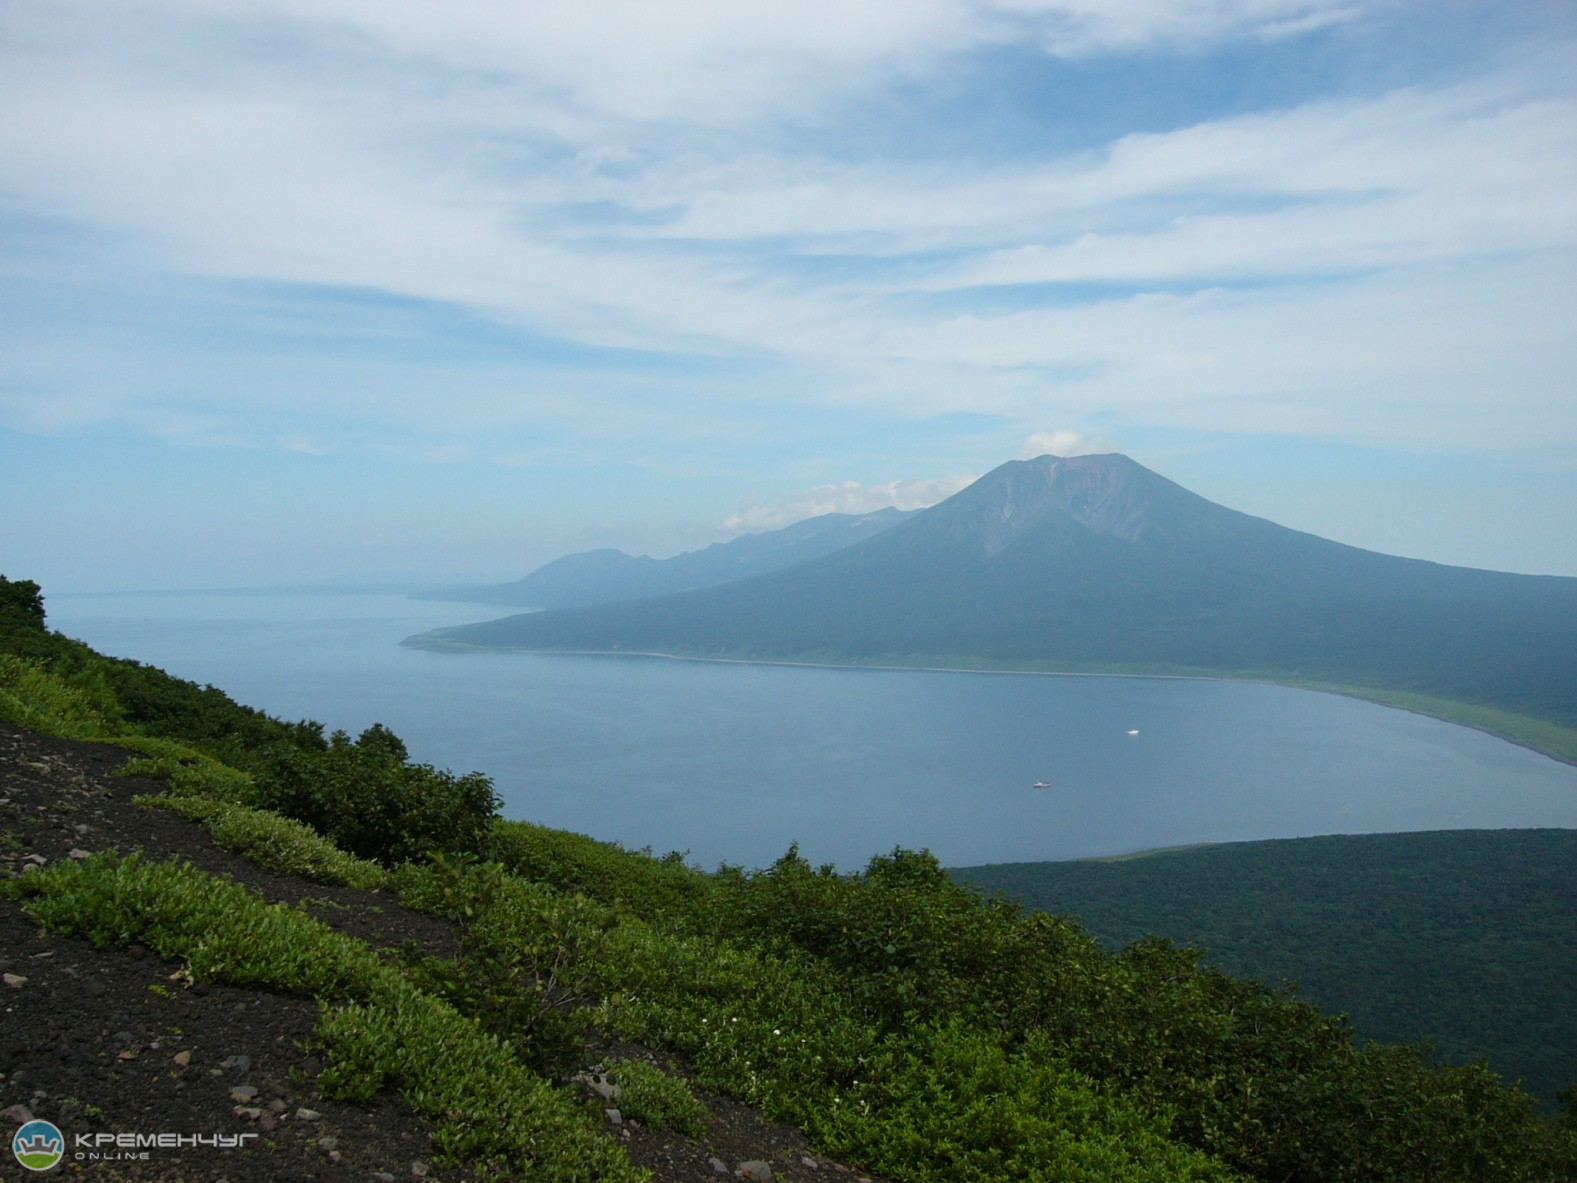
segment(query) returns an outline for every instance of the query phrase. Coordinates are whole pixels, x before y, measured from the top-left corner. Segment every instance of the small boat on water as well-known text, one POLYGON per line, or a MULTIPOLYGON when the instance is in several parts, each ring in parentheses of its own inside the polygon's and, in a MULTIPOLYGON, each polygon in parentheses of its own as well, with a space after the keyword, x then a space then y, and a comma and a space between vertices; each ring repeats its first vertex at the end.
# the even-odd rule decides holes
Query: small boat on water
POLYGON ((1044 781, 1037 781, 1033 783, 1032 788, 1044 790, 1052 788, 1051 783, 1044 781))
POLYGON ((1139 729, 1129 729, 1126 734, 1131 737, 1139 735, 1139 729))

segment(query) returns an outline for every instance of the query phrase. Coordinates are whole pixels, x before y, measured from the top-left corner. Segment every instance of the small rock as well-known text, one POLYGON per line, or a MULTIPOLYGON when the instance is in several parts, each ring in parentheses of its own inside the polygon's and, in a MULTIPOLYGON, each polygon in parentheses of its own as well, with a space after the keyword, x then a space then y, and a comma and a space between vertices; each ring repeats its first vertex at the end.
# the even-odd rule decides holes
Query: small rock
POLYGON ((251 1060, 249 1056, 243 1055, 233 1055, 228 1057, 222 1062, 221 1067, 228 1069, 237 1069, 244 1072, 249 1070, 251 1066, 251 1060))
POLYGON ((294 1116, 299 1120, 306 1121, 316 1121, 320 1119, 321 1115, 318 1111, 306 1108, 298 1108, 294 1116))
POLYGON ((19 1125, 24 1125, 36 1119, 31 1111, 25 1105, 17 1104, 0 1111, 0 1117, 19 1125))
POLYGON ((396 1176, 393 1173, 380 1171, 373 1174, 374 1183, 395 1183, 396 1176))
POLYGON ((275 1130, 279 1123, 279 1119, 274 1113, 265 1111, 261 1113, 258 1122, 259 1127, 266 1132, 271 1132, 275 1130))
POLYGON ((174 1063, 181 1067, 186 1067, 191 1063, 192 1053, 190 1050, 184 1050, 175 1054, 172 1058, 174 1063))
POLYGON ((740 1164, 735 1173, 737 1177, 755 1183, 769 1183, 773 1178, 773 1173, 769 1164, 761 1160, 750 1160, 740 1164))
POLYGON ((318 1145, 320 1149, 326 1152, 332 1152, 338 1149, 338 1141, 336 1137, 330 1136, 326 1136, 318 1139, 318 1145))
POLYGON ((75 860, 83 860, 91 857, 90 852, 77 848, 73 848, 68 853, 69 858, 75 860))
POLYGON ((426 1162, 419 1160, 414 1160, 411 1165, 411 1174, 416 1177, 425 1177, 430 1173, 430 1168, 426 1162))
POLYGON ((342 1153, 337 1150, 328 1152, 328 1157, 331 1162, 338 1163, 342 1161, 342 1153))
POLYGON ((231 1098, 240 1102, 248 1102, 254 1100, 258 1094, 258 1088, 246 1084, 234 1086, 231 1090, 231 1098))
POLYGON ((130 1061, 138 1058, 138 1054, 135 1050, 127 1049, 118 1053, 117 1059, 121 1061, 130 1061))
POLYGON ((800 1161, 806 1167, 813 1170, 819 1170, 821 1164, 815 1159, 807 1155, 803 1155, 800 1161))
POLYGON ((0 978, 5 985, 13 989, 20 989, 28 980, 25 976, 9 973, 4 973, 0 978))
POLYGON ((283 1114, 287 1107, 286 1103, 283 1099, 277 1098, 267 1104, 267 1109, 274 1114, 283 1114))
POLYGON ((234 1116, 251 1121, 256 1121, 261 1117, 263 1112, 261 1108, 236 1105, 232 1111, 234 1116))
POLYGON ((714 1156, 708 1159, 708 1163, 714 1172, 719 1174, 726 1175, 730 1173, 729 1169, 724 1161, 714 1156))
POLYGON ((610 1124, 617 1125, 622 1125, 623 1121, 623 1117, 619 1109, 615 1108, 606 1108, 605 1114, 610 1124))
POLYGON ((24 874, 35 872, 39 870, 40 868, 38 864, 27 862, 22 865, 21 869, 21 873, 24 874))
POLYGON ((46 865, 47 861, 45 857, 35 853, 29 853, 23 857, 23 862, 32 864, 38 866, 42 866, 46 865))

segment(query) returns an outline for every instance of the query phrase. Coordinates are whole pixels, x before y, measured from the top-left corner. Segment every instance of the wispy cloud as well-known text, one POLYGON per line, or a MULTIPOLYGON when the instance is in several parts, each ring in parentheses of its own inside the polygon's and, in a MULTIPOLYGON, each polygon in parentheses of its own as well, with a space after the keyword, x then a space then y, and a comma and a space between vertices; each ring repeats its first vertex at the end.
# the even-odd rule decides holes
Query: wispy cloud
POLYGON ((1036 432, 1026 438, 1015 459, 1026 460, 1048 455, 1062 457, 1110 453, 1119 450, 1114 443, 1097 437, 1092 439, 1072 429, 1059 428, 1048 431, 1036 432))
POLYGON ((978 474, 942 478, 902 480, 866 486, 854 481, 821 485, 768 498, 752 495, 722 523, 729 533, 753 533, 777 529, 810 518, 833 513, 860 515, 891 507, 906 510, 926 508, 950 497, 978 479, 978 474))

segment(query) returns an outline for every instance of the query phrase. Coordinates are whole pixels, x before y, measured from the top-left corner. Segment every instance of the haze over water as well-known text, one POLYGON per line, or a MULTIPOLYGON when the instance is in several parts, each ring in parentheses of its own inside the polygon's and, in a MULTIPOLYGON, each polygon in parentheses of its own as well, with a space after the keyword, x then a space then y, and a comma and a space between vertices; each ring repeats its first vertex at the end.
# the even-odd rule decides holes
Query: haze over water
POLYGON ((415 760, 493 776, 508 815, 657 851, 680 850, 702 865, 765 865, 796 841, 809 859, 851 869, 897 845, 930 848, 948 865, 1086 857, 1180 844, 1338 833, 1577 825, 1577 769, 1471 730, 1354 700, 1266 685, 1169 679, 1045 677, 729 664, 634 658, 432 653, 398 647, 411 632, 500 615, 490 607, 415 601, 396 595, 277 593, 48 596, 49 624, 104 651, 157 665, 284 718, 308 717, 354 732, 381 721, 403 736, 415 760))

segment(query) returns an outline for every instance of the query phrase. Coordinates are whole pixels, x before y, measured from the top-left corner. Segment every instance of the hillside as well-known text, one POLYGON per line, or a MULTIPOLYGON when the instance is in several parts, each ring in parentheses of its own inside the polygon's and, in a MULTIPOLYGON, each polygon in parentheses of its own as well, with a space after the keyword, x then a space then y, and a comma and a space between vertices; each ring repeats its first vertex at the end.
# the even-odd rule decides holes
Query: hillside
POLYGON ((23 1023, 0 1047, 2 1113, 23 1130, 58 1132, 256 1134, 245 1149, 167 1146, 113 1164, 117 1179, 414 1177, 606 1183, 733 1177, 797 1181, 879 1173, 896 1183, 1010 1179, 1052 1183, 1555 1183, 1577 1174, 1577 1122, 1539 1117, 1533 1100, 1481 1067, 1438 1064, 1412 1047, 1359 1042, 1344 1023, 1269 987, 1223 975, 1162 940, 1106 950, 1076 923, 979 898, 922 852, 896 850, 854 875, 811 867, 793 848, 766 870, 713 872, 499 816, 489 780, 412 763, 398 737, 376 724, 356 737, 252 711, 224 695, 49 633, 37 585, 0 579, 0 909, 7 1012, 23 1023))
MULTIPOLYGON (((281 1183, 318 1178, 471 1180, 475 1165, 443 1166, 443 1125, 392 1088, 352 1101, 326 1095, 317 1003, 297 990, 227 984, 209 975, 190 976, 188 958, 159 956, 143 943, 102 945, 38 925, 14 902, 0 902, 0 970, 22 981, 5 991, 7 1041, 0 1042, 0 1128, 9 1140, 23 1114, 49 1120, 66 1133, 153 1131, 249 1136, 241 1148, 191 1147, 63 1168, 88 1179, 159 1180, 224 1177, 234 1183, 281 1183)), ((141 851, 148 860, 180 859, 377 949, 415 948, 440 959, 462 955, 456 925, 441 917, 399 907, 385 890, 357 889, 260 863, 224 847, 205 823, 136 802, 169 788, 166 781, 122 774, 134 754, 121 748, 52 738, 0 725, 0 877, 18 874, 35 861, 44 868, 89 852, 98 857, 141 851)), ((713 1177, 713 1158, 733 1170, 749 1162, 771 1163, 778 1179, 857 1178, 848 1166, 815 1152, 801 1133, 723 1095, 700 1093, 703 1111, 693 1132, 665 1128, 625 1101, 630 1116, 614 1127, 602 1113, 608 1103, 587 1080, 570 1082, 565 1097, 586 1108, 588 1132, 604 1128, 609 1150, 667 1183, 713 1177)), ((624 1041, 590 1048, 589 1060, 610 1068, 617 1060, 675 1069, 672 1055, 624 1041)))
POLYGON ((459 588, 428 594, 432 598, 516 605, 536 609, 579 608, 684 592, 763 575, 829 554, 886 530, 910 516, 909 512, 889 508, 862 515, 825 514, 772 531, 744 536, 665 559, 631 555, 610 548, 572 554, 542 566, 519 581, 489 587, 459 588))
POLYGON ((1131 672, 1216 673, 1393 692, 1420 709, 1438 709, 1443 699, 1520 717, 1501 721, 1503 731, 1537 720, 1522 737, 1551 751, 1577 738, 1577 579, 1470 570, 1373 553, 1289 529, 1208 502, 1120 455, 1012 462, 949 499, 874 537, 823 558, 754 579, 642 602, 520 616, 426 633, 407 642, 421 647, 652 651, 686 655, 1131 672))
POLYGON ((1558 1092, 1577 1083, 1577 915, 1569 888, 1577 879, 1577 830, 1498 830, 1333 836, 1182 848, 1129 858, 955 868, 955 878, 1037 909, 1075 916, 1112 949, 1154 933, 1205 950, 1208 962, 1231 974, 1300 985, 1300 996, 1349 1017, 1360 1035, 1385 1040, 1429 1040, 1459 1063, 1486 1056, 1491 1066, 1553 1105, 1558 1092))

